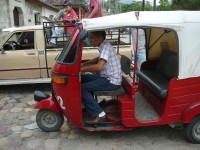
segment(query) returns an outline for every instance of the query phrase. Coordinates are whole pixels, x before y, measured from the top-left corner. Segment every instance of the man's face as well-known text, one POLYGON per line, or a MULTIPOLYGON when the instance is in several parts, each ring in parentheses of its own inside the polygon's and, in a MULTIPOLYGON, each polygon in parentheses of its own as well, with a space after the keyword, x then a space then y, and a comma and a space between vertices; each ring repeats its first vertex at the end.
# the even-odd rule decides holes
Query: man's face
POLYGON ((102 41, 101 36, 98 36, 93 33, 92 32, 90 38, 92 46, 95 47, 100 46, 101 42, 102 41))
POLYGON ((72 8, 72 6, 67 6, 65 7, 67 12, 71 12, 72 8))

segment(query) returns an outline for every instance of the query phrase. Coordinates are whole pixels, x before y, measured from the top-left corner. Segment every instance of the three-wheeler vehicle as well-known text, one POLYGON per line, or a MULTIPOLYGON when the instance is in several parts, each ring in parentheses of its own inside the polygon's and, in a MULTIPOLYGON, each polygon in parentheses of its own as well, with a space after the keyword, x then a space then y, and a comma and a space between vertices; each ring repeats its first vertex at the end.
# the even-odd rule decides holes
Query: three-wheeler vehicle
MULTIPOLYGON (((195 143, 200 143, 200 49, 200 42, 199 38, 200 32, 200 12, 196 11, 162 11, 158 12, 131 12, 103 17, 92 19, 83 19, 81 22, 74 24, 75 28, 73 33, 69 41, 57 59, 52 71, 52 96, 38 91, 34 94, 36 102, 35 109, 39 109, 36 119, 38 126, 43 130, 49 132, 58 130, 62 126, 64 115, 69 122, 78 127, 88 131, 122 131, 129 130, 135 127, 149 126, 168 125, 173 126, 180 125, 184 127, 186 135, 190 142, 195 143), (110 100, 106 100, 98 101, 103 108, 108 108, 111 110, 107 115, 107 122, 95 125, 89 125, 84 122, 85 118, 89 116, 83 107, 82 109, 81 90, 81 75, 80 70, 82 61, 82 50, 87 33, 89 31, 122 29, 123 28, 129 28, 144 29, 146 38, 146 53, 147 59, 142 65, 139 71, 129 68, 137 65, 137 57, 135 57, 133 65, 131 65, 131 48, 130 51, 130 58, 120 54, 120 45, 117 50, 120 57, 123 80, 122 81, 121 88, 115 91, 99 91, 93 92, 94 96, 110 96, 110 100), (139 78, 139 83, 135 84, 135 77, 139 78)), ((137 49, 134 55, 137 56, 137 49)), ((135 33, 138 37, 138 32, 135 33)))

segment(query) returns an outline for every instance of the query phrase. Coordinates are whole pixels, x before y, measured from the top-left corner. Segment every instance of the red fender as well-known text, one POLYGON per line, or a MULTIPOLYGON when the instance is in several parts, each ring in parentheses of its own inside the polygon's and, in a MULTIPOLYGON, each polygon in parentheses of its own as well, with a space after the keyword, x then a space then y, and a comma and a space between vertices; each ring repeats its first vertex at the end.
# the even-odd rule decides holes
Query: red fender
POLYGON ((55 112, 63 114, 63 112, 56 100, 53 99, 51 95, 49 98, 41 100, 42 101, 37 102, 35 106, 34 105, 34 109, 42 109, 51 110, 55 112))
POLYGON ((200 103, 198 102, 192 105, 190 105, 190 107, 186 109, 187 110, 183 113, 182 122, 185 123, 190 123, 193 119, 194 117, 200 114, 200 103))

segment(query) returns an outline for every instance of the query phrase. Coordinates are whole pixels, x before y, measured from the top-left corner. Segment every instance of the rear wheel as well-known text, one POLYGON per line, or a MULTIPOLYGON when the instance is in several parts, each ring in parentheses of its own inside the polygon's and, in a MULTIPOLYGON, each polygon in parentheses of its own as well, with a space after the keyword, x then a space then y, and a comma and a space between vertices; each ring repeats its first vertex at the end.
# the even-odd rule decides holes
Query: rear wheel
POLYGON ((58 131, 62 125, 64 121, 64 119, 63 115, 50 110, 39 110, 36 117, 36 122, 39 127, 40 128, 44 131, 47 132, 51 132, 58 131))
POLYGON ((194 118, 191 123, 187 124, 186 127, 185 132, 186 130, 186 135, 189 141, 195 144, 199 144, 200 142, 200 116, 198 116, 194 118))

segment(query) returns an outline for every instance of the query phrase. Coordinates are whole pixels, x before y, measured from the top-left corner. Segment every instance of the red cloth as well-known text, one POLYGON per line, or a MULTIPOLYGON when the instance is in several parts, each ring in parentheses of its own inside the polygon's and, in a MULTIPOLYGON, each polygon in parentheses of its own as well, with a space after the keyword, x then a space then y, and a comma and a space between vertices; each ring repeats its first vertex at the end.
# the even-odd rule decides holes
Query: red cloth
MULTIPOLYGON (((76 13, 73 9, 70 13, 67 12, 65 16, 65 19, 68 20, 77 20, 78 18, 76 13)), ((68 27, 69 26, 73 26, 68 22, 66 23, 67 27, 65 28, 65 29, 67 33, 72 33, 74 31, 74 27, 68 27)))
POLYGON ((93 10, 95 5, 99 6, 98 7, 98 12, 95 14, 94 15, 92 18, 97 18, 102 16, 102 11, 101 4, 99 0, 90 0, 89 9, 89 13, 90 15, 93 10))

